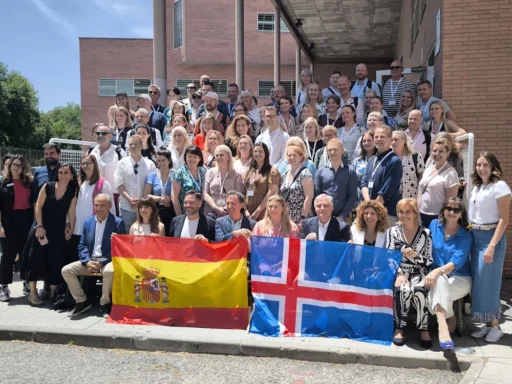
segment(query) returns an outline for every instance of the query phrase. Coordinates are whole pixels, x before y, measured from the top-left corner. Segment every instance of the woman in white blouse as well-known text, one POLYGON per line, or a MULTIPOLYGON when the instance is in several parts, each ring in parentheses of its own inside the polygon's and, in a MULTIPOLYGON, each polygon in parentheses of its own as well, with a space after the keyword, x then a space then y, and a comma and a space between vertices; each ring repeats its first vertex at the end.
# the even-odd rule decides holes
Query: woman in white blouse
POLYGON ((350 243, 358 245, 365 245, 383 248, 385 244, 387 226, 388 220, 386 208, 381 203, 376 200, 362 201, 356 209, 356 218, 354 223, 351 227, 351 235, 352 239, 350 243))
POLYGON ((170 144, 168 149, 171 153, 173 166, 172 171, 175 171, 185 165, 185 161, 184 157, 186 148, 191 145, 191 141, 189 135, 184 127, 178 126, 173 129, 171 134, 172 136, 170 144))
POLYGON ((147 197, 140 200, 137 207, 137 218, 131 227, 129 233, 130 235, 149 236, 165 236, 165 225, 159 220, 158 209, 154 200, 150 197, 147 197))
POLYGON ((436 139, 432 147, 432 154, 433 164, 424 170, 422 179, 420 180, 417 198, 421 216, 422 226, 428 228, 432 220, 438 218, 439 214, 445 203, 451 198, 457 196, 459 182, 457 173, 453 167, 447 161, 452 149, 450 142, 445 139, 436 139))
POLYGON ((402 161, 402 167, 403 169, 401 191, 402 189, 402 198, 417 198, 419 179, 420 181, 424 170, 424 161, 420 153, 413 153, 412 146, 404 131, 394 131, 392 137, 392 148, 394 152, 402 161))
POLYGON ((506 248, 506 237, 505 232, 509 222, 509 212, 511 196, 511 189, 503 179, 503 171, 495 155, 489 152, 482 152, 477 159, 475 169, 472 177, 474 185, 470 198, 469 219, 473 235, 473 242, 471 254, 471 261, 473 281, 472 296, 472 317, 474 322, 486 324, 471 335, 475 338, 484 338, 488 342, 496 342, 504 335, 499 326, 499 321, 501 317, 500 302, 500 293, 506 248))
MULTIPOLYGON (((113 203, 114 202, 112 187, 109 182, 100 176, 100 171, 96 157, 92 155, 88 155, 83 157, 80 164, 79 179, 80 184, 76 207, 76 218, 74 232, 69 245, 71 250, 77 251, 84 221, 89 217, 95 215, 94 202, 95 196, 100 193, 108 195, 113 203)), ((115 215, 116 211, 115 205, 112 204, 110 212, 115 215)))

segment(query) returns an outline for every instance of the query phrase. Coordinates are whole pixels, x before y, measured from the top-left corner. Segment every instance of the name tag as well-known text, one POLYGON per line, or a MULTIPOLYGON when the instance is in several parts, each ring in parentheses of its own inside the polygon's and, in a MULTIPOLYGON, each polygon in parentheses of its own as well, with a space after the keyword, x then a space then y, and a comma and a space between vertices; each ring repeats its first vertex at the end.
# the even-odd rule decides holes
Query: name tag
POLYGON ((371 189, 373 188, 374 184, 373 180, 372 182, 369 182, 368 184, 368 188, 371 189))
POLYGON ((255 190, 249 189, 247 191, 247 196, 250 197, 254 197, 255 192, 253 191, 255 190))
POLYGON ((222 207, 224 207, 226 203, 226 200, 222 198, 218 198, 220 199, 217 199, 217 206, 222 207))
POLYGON ((7 187, 12 187, 15 185, 13 183, 9 183, 8 185, 7 183, 7 187))
POLYGON ((390 99, 388 103, 388 105, 392 106, 396 105, 396 100, 394 99, 390 99))

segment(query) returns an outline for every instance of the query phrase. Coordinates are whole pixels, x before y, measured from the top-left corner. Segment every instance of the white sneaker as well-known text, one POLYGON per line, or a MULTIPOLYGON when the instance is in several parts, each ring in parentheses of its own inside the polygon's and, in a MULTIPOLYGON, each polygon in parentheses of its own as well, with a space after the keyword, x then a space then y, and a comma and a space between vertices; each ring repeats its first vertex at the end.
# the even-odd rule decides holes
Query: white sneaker
POLYGON ((496 327, 492 327, 487 336, 485 339, 486 342, 493 343, 499 341, 504 334, 502 330, 501 329, 496 327))
POLYGON ((472 337, 478 339, 485 338, 491 330, 491 327, 484 325, 479 330, 472 333, 471 334, 472 337))
POLYGON ((0 302, 6 302, 10 300, 10 290, 6 287, 0 287, 0 302))

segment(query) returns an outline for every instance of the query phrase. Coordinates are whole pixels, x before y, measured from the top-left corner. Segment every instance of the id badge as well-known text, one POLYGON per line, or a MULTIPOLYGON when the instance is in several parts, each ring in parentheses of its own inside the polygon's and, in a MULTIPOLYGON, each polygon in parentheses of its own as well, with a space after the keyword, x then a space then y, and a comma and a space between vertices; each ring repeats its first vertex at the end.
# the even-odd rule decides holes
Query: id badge
POLYGON ((222 207, 224 207, 226 204, 226 200, 222 198, 218 198, 220 199, 217 199, 216 204, 217 202, 217 206, 222 207))
POLYGON ((391 106, 392 106, 396 105, 396 100, 394 99, 390 99, 388 104, 391 106))
POLYGON ((374 183, 373 181, 372 181, 368 183, 368 187, 369 189, 373 189, 374 183))
POLYGON ((248 189, 247 192, 247 196, 250 197, 254 197, 254 193, 255 193, 253 189, 248 189))

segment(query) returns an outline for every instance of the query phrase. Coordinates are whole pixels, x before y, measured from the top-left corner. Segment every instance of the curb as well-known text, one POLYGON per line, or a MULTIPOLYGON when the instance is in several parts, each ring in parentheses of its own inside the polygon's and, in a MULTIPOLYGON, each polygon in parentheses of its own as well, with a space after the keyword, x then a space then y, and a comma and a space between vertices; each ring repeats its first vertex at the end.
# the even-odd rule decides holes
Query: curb
POLYGON ((45 329, 41 327, 25 327, 5 326, 0 329, 0 341, 21 341, 51 344, 66 344, 96 348, 138 350, 147 351, 200 353, 245 356, 283 358, 306 361, 339 364, 360 364, 414 369, 421 368, 427 369, 467 371, 464 377, 473 377, 475 372, 477 376, 483 366, 481 358, 471 358, 452 355, 451 357, 427 352, 421 356, 415 356, 399 354, 396 350, 384 351, 366 351, 353 348, 312 345, 306 345, 302 342, 291 340, 285 347, 275 339, 263 339, 231 338, 227 339, 169 335, 150 336, 146 334, 133 332, 105 332, 59 328, 45 329), (453 363, 455 358, 455 367, 453 363))

